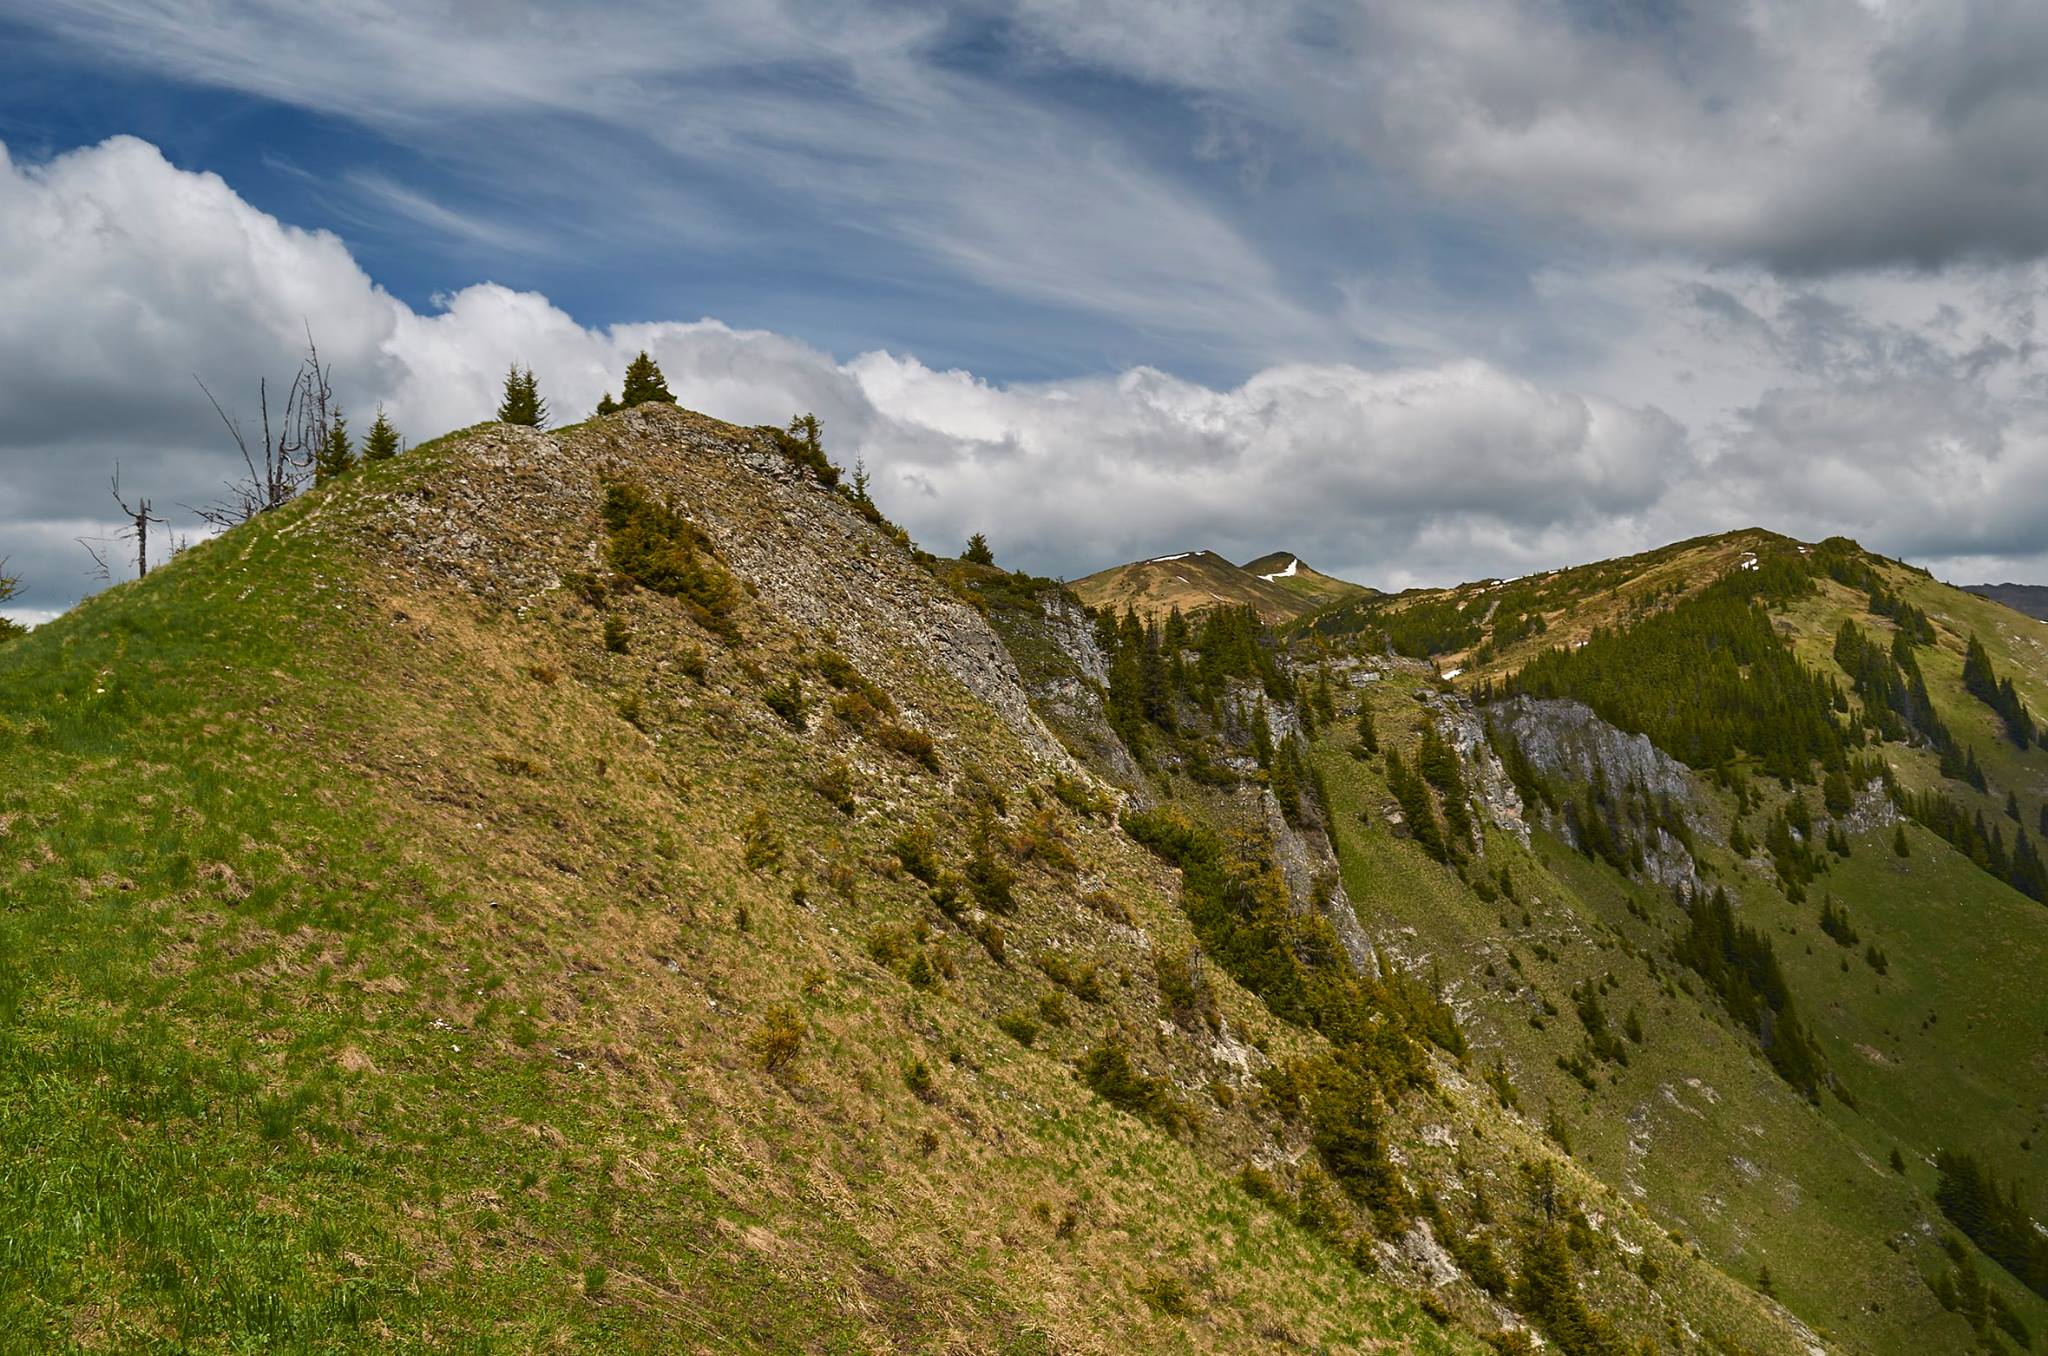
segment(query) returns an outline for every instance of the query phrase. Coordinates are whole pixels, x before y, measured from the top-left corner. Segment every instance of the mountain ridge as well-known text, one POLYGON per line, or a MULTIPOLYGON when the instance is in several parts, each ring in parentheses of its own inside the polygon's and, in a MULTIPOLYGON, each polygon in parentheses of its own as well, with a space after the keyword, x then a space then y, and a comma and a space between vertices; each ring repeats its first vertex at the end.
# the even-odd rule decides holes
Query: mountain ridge
POLYGON ((2048 1326, 2041 1301, 1966 1240, 1945 1251, 1936 1153, 1967 1148, 2001 1181, 2028 1181, 2041 1076, 2024 1061, 2047 1012, 2010 957, 2048 947, 2047 912, 1933 828, 1933 791, 1999 824, 2009 790, 2030 829, 2048 780, 1965 682, 1970 636, 2034 710, 2048 709, 2041 628, 1865 552, 1740 533, 1546 577, 1502 617, 1509 580, 1337 605, 1277 630, 1229 607, 1172 623, 1089 613, 1061 584, 922 554, 865 498, 829 487, 766 432, 644 406, 551 432, 481 425, 352 473, 0 647, 0 956, 0 1133, 37 1151, 0 1180, 0 1303, 13 1331, 57 1345, 552 1342, 606 1349, 1302 1350, 1619 1350, 1926 1351, 2048 1326), (1507 691, 1558 639, 1613 634, 1625 671, 1647 670, 1663 627, 1729 625, 1764 609, 1757 636, 1841 689, 1827 719, 1866 738, 1834 767, 1688 763, 1590 654, 1538 694, 1507 691), (1928 741, 1880 738, 1878 700, 1838 666, 1840 626, 1916 634, 1929 700, 1987 788, 1957 780, 1928 741), (1490 644, 1494 653, 1449 685, 1436 672, 1490 644), (1759 991, 1715 947, 1779 976, 1759 991))

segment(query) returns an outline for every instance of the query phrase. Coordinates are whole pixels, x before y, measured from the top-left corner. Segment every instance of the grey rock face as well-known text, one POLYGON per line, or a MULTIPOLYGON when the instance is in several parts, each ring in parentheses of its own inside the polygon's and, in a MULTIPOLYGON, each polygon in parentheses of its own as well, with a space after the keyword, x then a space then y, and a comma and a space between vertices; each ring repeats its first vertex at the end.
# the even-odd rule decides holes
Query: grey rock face
POLYGON ((1513 833, 1526 847, 1530 836, 1524 806, 1504 766, 1487 740, 1485 727, 1468 699, 1457 695, 1423 689, 1416 695, 1434 712, 1438 733, 1455 747, 1468 773, 1467 782, 1484 817, 1502 831, 1513 833))
MULTIPOLYGON (((1590 784, 1597 774, 1616 792, 1637 785, 1653 797, 1668 797, 1696 835, 1719 842, 1720 831, 1703 811, 1693 771, 1658 748, 1644 735, 1627 733, 1606 722, 1581 702, 1520 696, 1492 705, 1488 714, 1520 746, 1531 764, 1542 774, 1578 785, 1590 784)), ((1685 845, 1661 828, 1651 828, 1643 843, 1643 873, 1650 882, 1689 896, 1701 885, 1697 864, 1685 845)), ((1560 820, 1551 826, 1571 840, 1570 828, 1560 820)))
POLYGON ((1652 796, 1669 796, 1695 832, 1719 838, 1707 817, 1701 812, 1691 769, 1657 748, 1645 735, 1627 733, 1605 722, 1586 705, 1574 701, 1518 697, 1492 704, 1488 714, 1510 733, 1539 772, 1583 784, 1593 781, 1596 770, 1617 790, 1637 784, 1652 796))
POLYGON ((1371 943, 1358 920, 1356 910, 1342 882, 1337 858, 1325 834, 1318 828, 1303 832, 1288 824, 1273 793, 1261 787, 1244 790, 1241 795, 1257 797, 1257 810, 1273 843, 1278 863, 1297 913, 1319 907, 1323 916, 1329 921, 1354 970, 1371 973, 1374 961, 1371 943))

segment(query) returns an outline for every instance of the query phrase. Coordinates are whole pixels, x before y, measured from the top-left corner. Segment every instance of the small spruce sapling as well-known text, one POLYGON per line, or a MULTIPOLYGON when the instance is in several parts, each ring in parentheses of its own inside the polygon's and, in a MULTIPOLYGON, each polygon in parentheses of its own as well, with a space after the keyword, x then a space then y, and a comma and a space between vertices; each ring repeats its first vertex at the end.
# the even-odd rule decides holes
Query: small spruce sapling
POLYGON ((995 560, 992 549, 983 533, 977 532, 970 537, 960 559, 968 563, 993 567, 995 560))
POLYGON ((323 484, 344 474, 354 466, 356 457, 347 429, 346 421, 337 409, 326 438, 319 448, 315 460, 315 484, 323 484))
POLYGON ((380 404, 373 422, 362 446, 362 456, 365 461, 376 461, 387 460, 397 455, 401 447, 400 437, 380 404))

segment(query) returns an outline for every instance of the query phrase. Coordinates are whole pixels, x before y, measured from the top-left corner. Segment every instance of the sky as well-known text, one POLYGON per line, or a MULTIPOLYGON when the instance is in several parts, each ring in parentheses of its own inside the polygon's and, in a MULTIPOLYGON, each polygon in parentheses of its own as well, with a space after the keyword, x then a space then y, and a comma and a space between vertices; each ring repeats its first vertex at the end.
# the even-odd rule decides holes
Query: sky
POLYGON ((517 0, 0 0, 0 555, 25 586, 10 614, 39 621, 101 585, 79 540, 114 533, 110 473, 166 517, 161 555, 240 465, 199 380, 246 421, 261 378, 287 380, 310 326, 358 430, 380 404, 413 442, 489 417, 508 363, 531 365, 558 420, 581 419, 644 346, 684 405, 745 424, 816 412, 835 460, 867 464, 880 505, 934 551, 986 531, 1005 565, 1070 578, 1132 558, 1207 547, 1237 559, 1288 549, 1323 570, 1386 588, 1525 573, 1754 523, 1809 540, 1840 532, 1958 581, 2048 582, 2048 350, 2039 305, 2048 259, 2048 8, 2021 0, 1117 0, 521 3, 517 0))

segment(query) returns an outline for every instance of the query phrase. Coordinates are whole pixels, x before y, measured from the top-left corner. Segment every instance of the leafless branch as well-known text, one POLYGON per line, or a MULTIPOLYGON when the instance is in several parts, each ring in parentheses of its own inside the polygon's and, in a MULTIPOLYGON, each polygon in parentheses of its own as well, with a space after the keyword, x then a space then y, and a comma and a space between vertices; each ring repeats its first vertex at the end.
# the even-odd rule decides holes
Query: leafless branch
POLYGON ((78 544, 87 551, 94 564, 94 569, 89 572, 89 576, 106 582, 111 576, 106 551, 109 544, 106 538, 91 538, 82 536, 74 539, 78 544))
POLYGON ((212 526, 225 529, 283 505, 296 495, 309 477, 318 451, 326 441, 336 413, 331 386, 331 366, 323 364, 308 325, 306 353, 288 389, 277 425, 273 425, 266 380, 259 380, 259 415, 262 428, 261 453, 252 450, 238 421, 226 411, 195 373, 195 379, 225 424, 245 464, 246 475, 226 484, 227 497, 191 510, 212 526))

